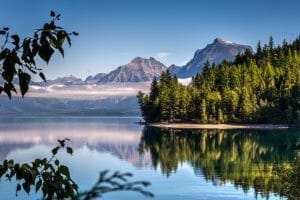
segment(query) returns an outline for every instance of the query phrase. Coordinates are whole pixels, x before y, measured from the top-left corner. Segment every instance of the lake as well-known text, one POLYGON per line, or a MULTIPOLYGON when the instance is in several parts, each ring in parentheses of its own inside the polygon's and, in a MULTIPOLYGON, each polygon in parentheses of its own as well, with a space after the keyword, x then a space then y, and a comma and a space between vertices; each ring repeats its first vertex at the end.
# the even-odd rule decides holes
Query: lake
MULTIPOLYGON (((81 190, 89 189, 97 179, 100 171, 105 169, 116 170, 123 172, 131 172, 135 175, 133 180, 147 180, 153 184, 148 189, 154 193, 157 200, 198 199, 232 200, 237 199, 281 199, 272 188, 276 182, 272 178, 272 170, 275 166, 291 162, 300 149, 300 130, 270 130, 266 131, 242 130, 221 131, 213 130, 162 130, 157 128, 145 127, 137 123, 142 119, 137 117, 54 117, 22 117, 0 118, 0 160, 13 159, 19 162, 31 161, 35 158, 49 157, 52 148, 57 145, 57 139, 70 138, 74 152, 72 156, 62 152, 58 156, 62 163, 70 167, 72 177, 78 183, 81 190)), ((5 182, 3 178, 0 185, 1 199, 35 199, 39 197, 33 194, 29 196, 22 192, 15 196, 15 189, 16 183, 5 182)), ((120 192, 105 195, 103 199, 111 200, 118 199, 148 199, 137 193, 127 192, 120 192)))

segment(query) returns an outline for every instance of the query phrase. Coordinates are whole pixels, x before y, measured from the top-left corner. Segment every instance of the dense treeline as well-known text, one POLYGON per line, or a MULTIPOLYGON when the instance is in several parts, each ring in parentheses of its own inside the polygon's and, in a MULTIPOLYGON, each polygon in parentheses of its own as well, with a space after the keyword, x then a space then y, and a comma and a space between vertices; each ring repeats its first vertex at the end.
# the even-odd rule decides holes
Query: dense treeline
POLYGON ((178 82, 177 76, 173 76, 167 71, 162 73, 159 80, 154 79, 151 85, 150 93, 146 95, 139 91, 138 98, 139 104, 144 118, 146 122, 177 121, 194 121, 202 123, 221 123, 228 122, 237 123, 241 122, 248 123, 295 123, 299 114, 300 106, 300 37, 291 43, 284 41, 281 46, 275 47, 271 36, 269 41, 270 42, 262 47, 259 41, 255 54, 250 51, 239 54, 233 62, 224 61, 218 65, 206 63, 202 72, 193 77, 190 86, 184 86, 178 82))

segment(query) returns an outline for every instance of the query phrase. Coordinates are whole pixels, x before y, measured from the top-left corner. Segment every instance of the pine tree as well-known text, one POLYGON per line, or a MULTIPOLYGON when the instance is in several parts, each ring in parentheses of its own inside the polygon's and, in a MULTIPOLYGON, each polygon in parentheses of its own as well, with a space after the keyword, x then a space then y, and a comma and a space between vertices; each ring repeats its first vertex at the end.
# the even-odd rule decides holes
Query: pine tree
POLYGON ((218 120, 217 118, 218 123, 223 123, 224 121, 224 116, 222 111, 220 107, 218 110, 218 120))
POLYGON ((251 119, 252 109, 252 105, 249 90, 247 87, 244 87, 240 98, 239 107, 239 116, 242 121, 249 121, 253 120, 251 119))
POLYGON ((202 123, 207 123, 208 120, 206 110, 206 101, 204 98, 201 103, 201 110, 200 115, 201 113, 200 119, 202 123))
POLYGON ((268 46, 268 50, 272 53, 273 53, 274 43, 273 37, 271 36, 270 35, 268 46))
POLYGON ((157 79, 155 76, 151 84, 150 93, 150 99, 151 101, 155 101, 156 99, 157 97, 158 99, 159 93, 159 86, 157 80, 157 79))
POLYGON ((261 60, 263 56, 263 50, 262 52, 261 42, 259 41, 257 45, 256 52, 256 60, 257 62, 261 60))

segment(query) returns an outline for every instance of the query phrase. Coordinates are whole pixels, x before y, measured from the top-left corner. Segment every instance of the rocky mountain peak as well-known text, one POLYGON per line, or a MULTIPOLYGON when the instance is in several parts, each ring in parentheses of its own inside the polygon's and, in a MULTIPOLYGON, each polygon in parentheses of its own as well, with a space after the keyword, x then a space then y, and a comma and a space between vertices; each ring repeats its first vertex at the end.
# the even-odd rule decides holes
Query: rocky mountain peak
POLYGON ((233 44, 233 42, 222 40, 224 39, 218 37, 214 39, 213 44, 217 44, 228 45, 233 44))
POLYGON ((161 72, 167 69, 167 67, 152 57, 149 58, 135 57, 131 62, 125 65, 123 65, 112 71, 103 77, 99 83, 118 82, 141 82, 150 81, 155 77, 160 76, 161 72))
POLYGON ((186 78, 191 77, 202 71, 202 68, 207 61, 211 63, 220 64, 223 60, 232 61, 233 61, 238 53, 242 53, 246 51, 246 49, 252 50, 251 46, 238 44, 224 40, 220 38, 216 38, 213 42, 214 43, 209 44, 204 48, 203 49, 199 49, 195 52, 194 56, 187 64, 183 66, 177 71, 176 75, 181 78, 186 78))
POLYGON ((128 64, 132 63, 135 64, 140 64, 149 62, 150 63, 156 62, 157 63, 161 63, 154 58, 152 57, 149 57, 149 60, 148 58, 136 57, 128 64))
POLYGON ((130 63, 140 63, 145 60, 143 59, 145 58, 140 57, 136 57, 132 60, 131 61, 130 63))

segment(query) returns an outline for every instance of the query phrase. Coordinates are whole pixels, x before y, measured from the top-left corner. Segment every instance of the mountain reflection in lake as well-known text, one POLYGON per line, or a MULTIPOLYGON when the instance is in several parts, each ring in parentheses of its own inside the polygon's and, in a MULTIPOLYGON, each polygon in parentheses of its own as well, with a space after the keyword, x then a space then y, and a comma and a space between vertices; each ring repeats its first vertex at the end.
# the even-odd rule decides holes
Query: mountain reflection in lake
MULTIPOLYGON (((140 118, 63 117, 43 117, 33 118, 0 118, 0 159, 14 159, 20 162, 28 161, 38 157, 48 156, 57 139, 66 137, 71 139, 71 145, 74 150, 74 156, 69 156, 63 153, 59 157, 65 164, 69 166, 73 177, 79 184, 81 189, 87 189, 91 187, 98 177, 98 172, 105 169, 128 171, 134 173, 137 180, 147 180, 153 183, 150 189, 155 195, 155 199, 253 199, 280 199, 276 189, 277 179, 272 172, 275 166, 289 164, 295 157, 300 148, 300 132, 295 130, 267 131, 242 131, 238 130, 230 131, 200 130, 202 131, 164 130, 137 125, 140 118)), ((1 199, 28 199, 27 195, 22 193, 16 198, 15 193, 15 184, 2 181, 0 187, 1 199)), ((143 199, 144 197, 139 194, 124 192, 113 194, 105 195, 103 199, 143 199)), ((31 199, 37 199, 33 194, 31 199)))

